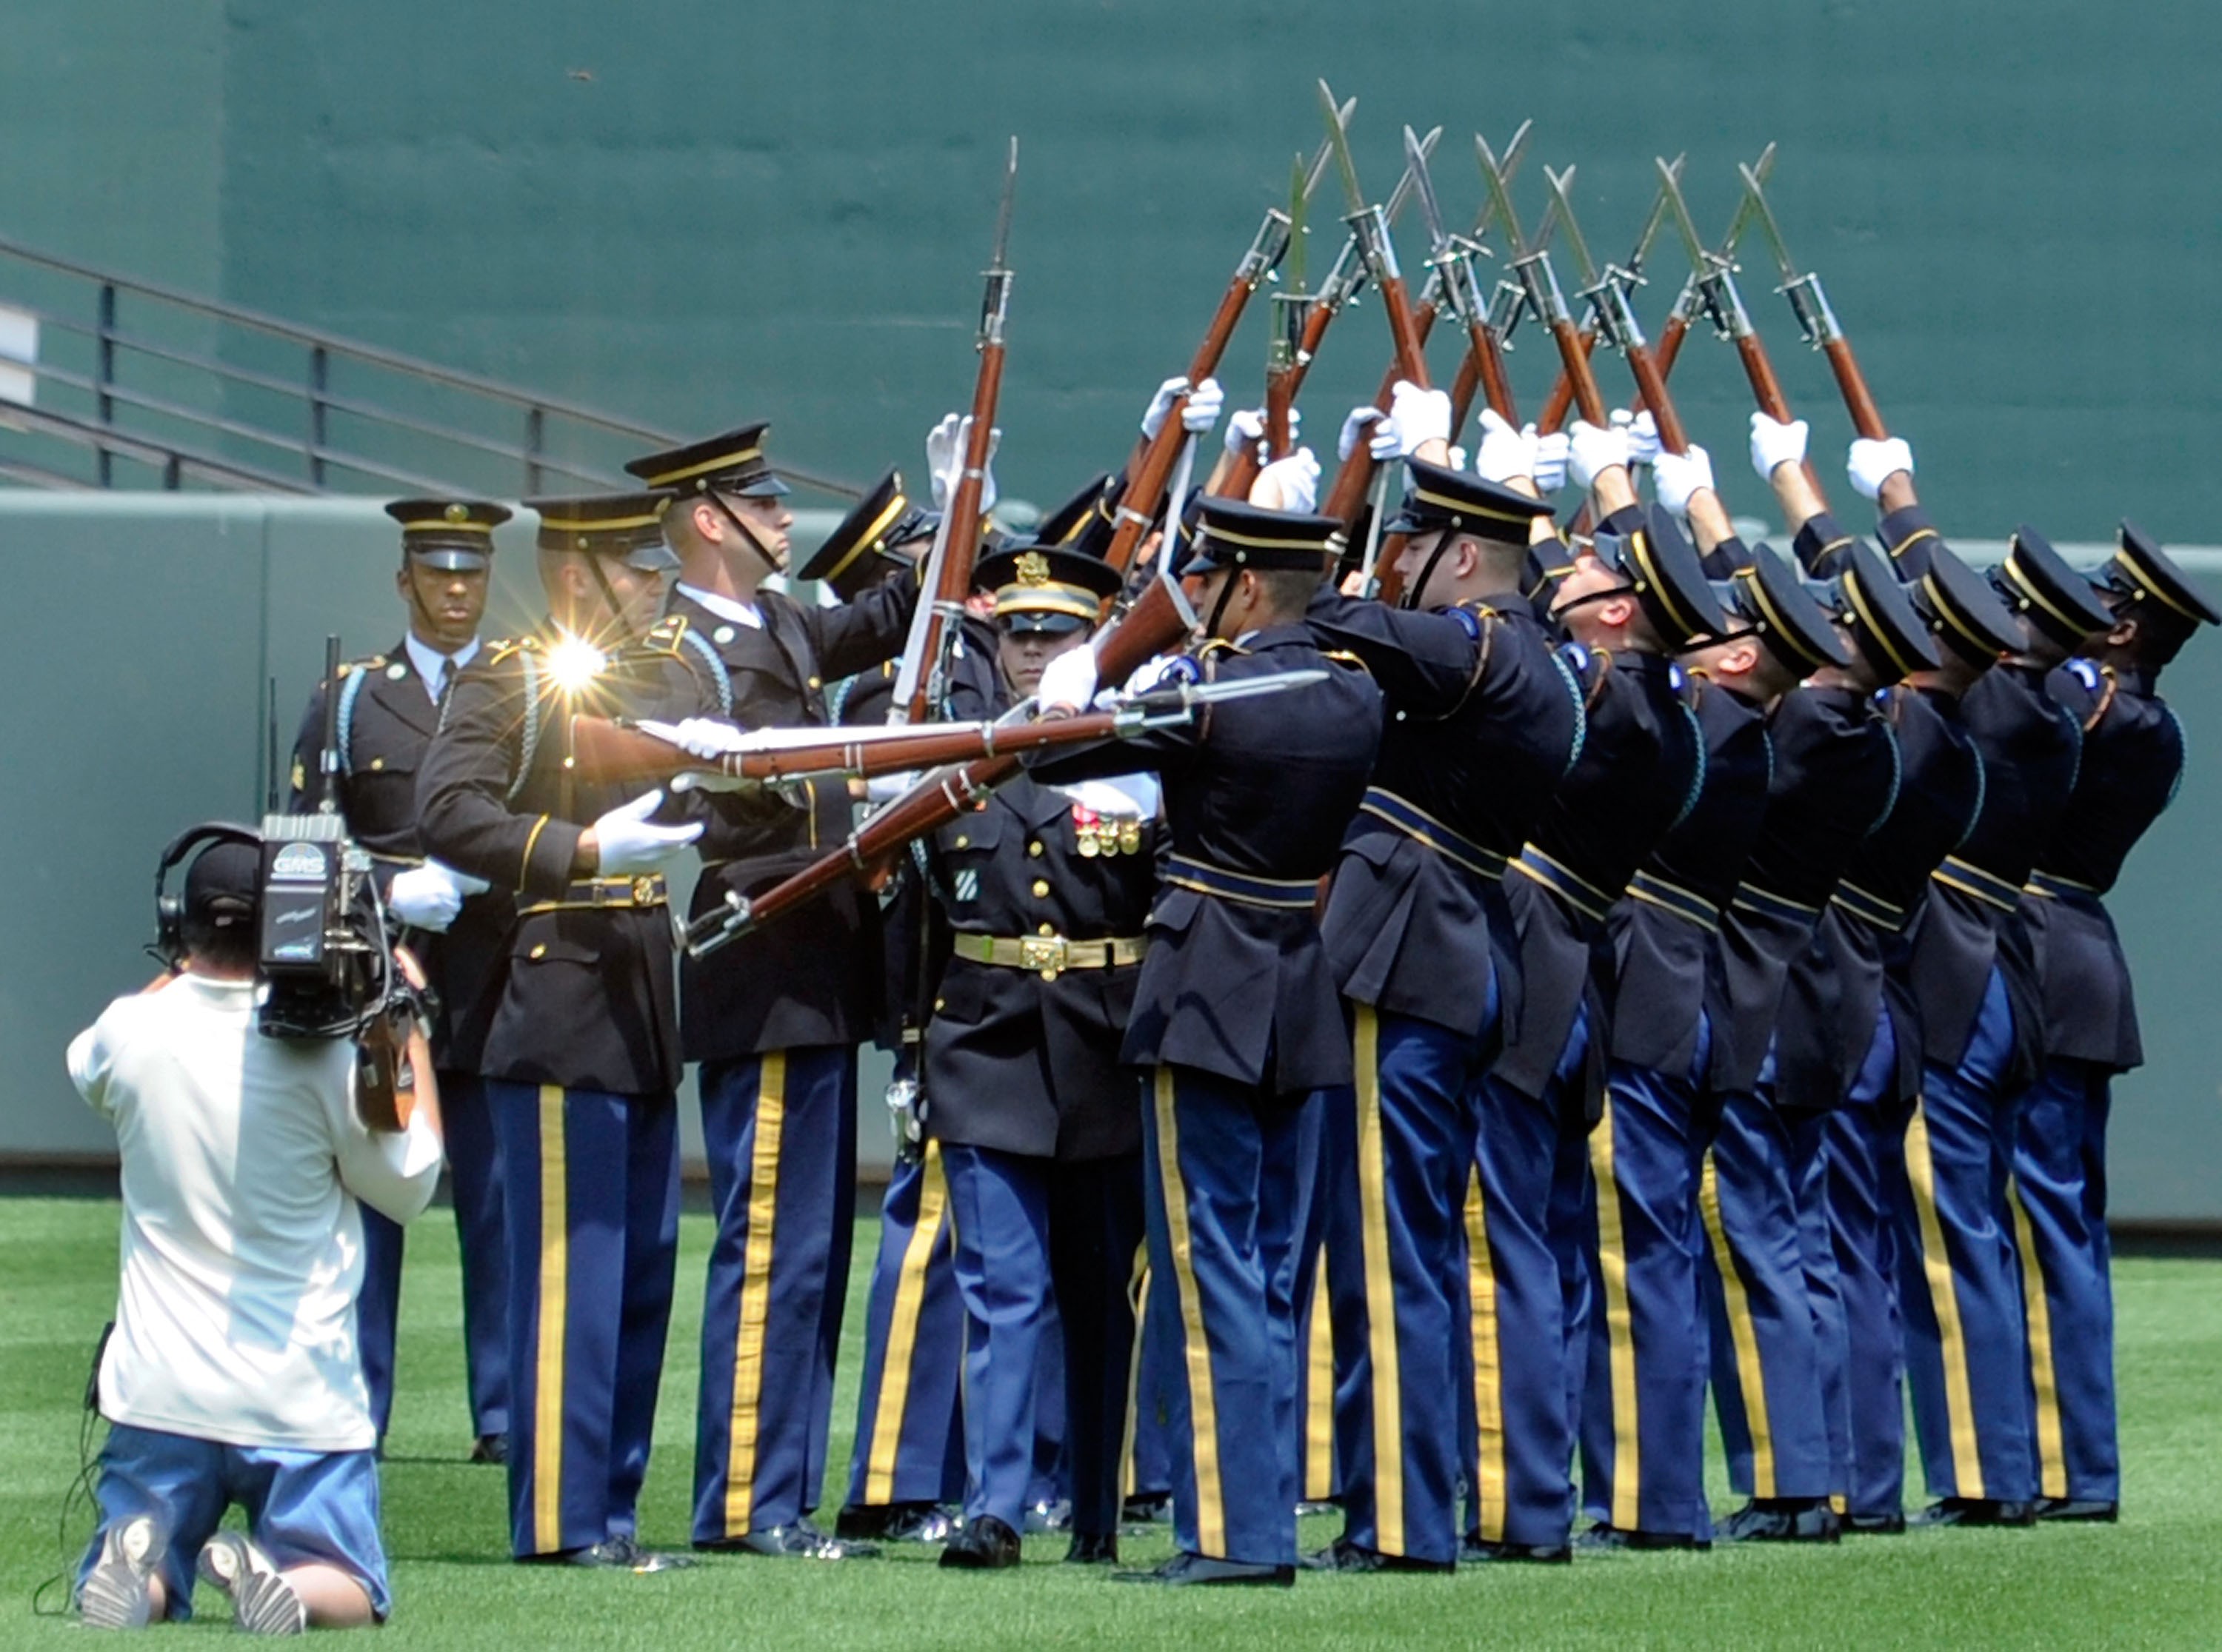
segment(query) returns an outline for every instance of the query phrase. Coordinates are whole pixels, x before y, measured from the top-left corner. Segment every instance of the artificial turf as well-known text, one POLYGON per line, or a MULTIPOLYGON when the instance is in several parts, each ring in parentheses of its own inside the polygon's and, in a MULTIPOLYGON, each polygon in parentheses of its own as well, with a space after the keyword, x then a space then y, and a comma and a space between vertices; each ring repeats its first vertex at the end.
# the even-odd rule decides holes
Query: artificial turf
MULTIPOLYGON (((939 1573, 927 1548, 896 1548, 882 1561, 834 1566, 719 1556, 688 1571, 645 1577, 520 1568, 507 1560, 502 1473, 468 1465, 454 1230, 441 1210, 411 1237, 396 1404, 383 1484, 396 1611, 378 1643, 387 1648, 640 1647, 656 1649, 1138 1647, 1441 1645, 1797 1647, 2213 1646, 2222 1643, 2222 1526, 2211 1506, 2222 1486, 2222 1262, 2130 1259, 2117 1265, 2125 1500, 2120 1525, 1936 1532, 1848 1541, 1836 1549, 1724 1548, 1710 1554, 1585 1556, 1572 1568, 1466 1570, 1453 1577, 1305 1576, 1295 1591, 1163 1591, 1114 1586, 1101 1570, 1062 1568, 1063 1536, 1029 1538, 1025 1568, 994 1576, 939 1573)), ((117 1206, 97 1200, 0 1199, 0 1645, 32 1645, 78 1631, 71 1619, 34 1616, 33 1588, 58 1568, 57 1515, 78 1466, 81 1399, 91 1348, 113 1305, 117 1206)), ((689 1216, 682 1230, 681 1287, 641 1526, 648 1541, 684 1546, 706 1218, 689 1216)), ((838 1505, 845 1476, 870 1230, 861 1223, 826 1505, 838 1505)), ((229 1630, 224 1604, 204 1587, 194 1626, 160 1631, 165 1640, 229 1630)), ((1171 1551, 1164 1528, 1121 1545, 1129 1559, 1152 1563, 1171 1551)), ((1308 1520, 1306 1542, 1325 1542, 1334 1524, 1308 1520)), ((80 1510, 68 1539, 81 1544, 90 1520, 80 1510)))

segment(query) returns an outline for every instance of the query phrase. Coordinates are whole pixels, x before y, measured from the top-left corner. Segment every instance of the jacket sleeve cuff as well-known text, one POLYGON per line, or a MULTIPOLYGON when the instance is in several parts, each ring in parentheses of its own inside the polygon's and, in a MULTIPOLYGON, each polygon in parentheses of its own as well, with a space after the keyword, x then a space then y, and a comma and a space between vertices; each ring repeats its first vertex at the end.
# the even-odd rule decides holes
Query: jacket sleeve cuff
POLYGON ((1793 540, 1793 550, 1799 566, 1811 576, 1819 579, 1832 577, 1844 554, 1855 544, 1855 537, 1845 533, 1832 515, 1824 510, 1808 519, 1798 529, 1793 540))
POLYGON ((583 827, 543 816, 537 818, 530 829, 523 852, 518 886, 519 893, 543 899, 560 899, 572 879, 572 869, 583 827))
POLYGON ((1918 579, 1927 571, 1930 548, 1942 543, 1941 537, 1924 510, 1917 504, 1890 512, 1882 518, 1877 530, 1899 579, 1918 579))

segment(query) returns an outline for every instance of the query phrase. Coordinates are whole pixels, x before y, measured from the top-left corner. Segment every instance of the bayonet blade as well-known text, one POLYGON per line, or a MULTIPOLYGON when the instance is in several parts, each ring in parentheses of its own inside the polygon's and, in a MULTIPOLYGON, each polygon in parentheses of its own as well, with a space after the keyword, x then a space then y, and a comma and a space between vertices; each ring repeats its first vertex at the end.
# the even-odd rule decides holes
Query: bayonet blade
POLYGON ((1295 157, 1290 208, 1290 247, 1284 260, 1288 269, 1286 285, 1289 292, 1302 294, 1305 270, 1306 210, 1310 186, 1305 158, 1300 153, 1295 157))
POLYGON ((1679 162, 1671 167, 1662 157, 1654 159, 1661 180, 1660 197, 1668 208, 1692 266, 1700 279, 1706 278, 1712 270, 1711 255, 1705 250, 1679 185, 1679 162))
MULTIPOLYGON (((1332 139, 1323 141, 1313 156, 1304 174, 1303 192, 1307 203, 1318 186, 1333 156, 1332 139)), ((1345 131, 1359 100, 1353 97, 1344 101, 1338 111, 1338 123, 1345 131)))
POLYGON ((1364 211, 1367 206, 1347 142, 1347 135, 1335 99, 1327 82, 1323 78, 1317 84, 1328 128, 1328 141, 1342 179, 1350 210, 1353 214, 1364 211))
POLYGON ((1640 274, 1652 243, 1669 211, 1668 191, 1675 186, 1683 168, 1685 157, 1678 154, 1667 172, 1667 181, 1655 196, 1648 217, 1635 243, 1628 267, 1630 272, 1640 274))
MULTIPOLYGON (((1392 225, 1414 189, 1414 163, 1410 159, 1411 150, 1407 147, 1408 166, 1384 210, 1385 222, 1392 225)), ((1427 160, 1431 155, 1441 135, 1442 127, 1437 126, 1418 142, 1418 167, 1423 177, 1427 160)), ((1411 136, 1409 126, 1406 130, 1408 139, 1411 136)))
MULTIPOLYGON (((1741 193, 1736 213, 1727 233, 1717 249, 1717 255, 1723 261, 1732 261, 1735 250, 1751 219, 1754 210, 1748 191, 1741 193)), ((1753 173, 1763 185, 1769 180, 1778 147, 1771 141, 1752 167, 1753 173)))
POLYGON ((1570 188, 1576 169, 1571 166, 1561 172, 1554 172, 1547 166, 1543 172, 1558 211, 1558 216, 1580 282, 1585 288, 1594 287, 1597 278, 1597 271, 1573 213, 1570 197, 1570 188))
MULTIPOLYGON (((1474 141, 1478 162, 1489 193, 1491 210, 1505 228, 1507 242, 1516 259, 1526 258, 1530 249, 1521 231, 1516 213, 1509 195, 1507 177, 1484 136, 1477 133, 1474 141)), ((1525 137, 1525 125, 1517 136, 1525 137)))
POLYGON ((1738 169, 1744 185, 1746 200, 1752 209, 1753 216, 1768 241, 1786 282, 1796 282, 1801 274, 1789 252, 1763 191, 1763 184, 1750 166, 1740 165, 1738 169))
POLYGON ((1009 140, 1006 173, 1001 197, 990 272, 1006 272, 1009 236, 1012 225, 1018 159, 1019 138, 1014 134, 1009 140))
POLYGON ((1408 183, 1416 201, 1433 255, 1439 257, 1445 252, 1448 239, 1428 168, 1428 155, 1414 129, 1407 124, 1403 132, 1407 163, 1403 186, 1408 183))
POLYGON ((1121 709, 1139 710, 1146 714, 1173 712, 1196 706, 1284 691, 1326 680, 1329 674, 1324 668, 1309 667, 1211 681, 1200 681, 1145 691, 1125 702, 1121 709))

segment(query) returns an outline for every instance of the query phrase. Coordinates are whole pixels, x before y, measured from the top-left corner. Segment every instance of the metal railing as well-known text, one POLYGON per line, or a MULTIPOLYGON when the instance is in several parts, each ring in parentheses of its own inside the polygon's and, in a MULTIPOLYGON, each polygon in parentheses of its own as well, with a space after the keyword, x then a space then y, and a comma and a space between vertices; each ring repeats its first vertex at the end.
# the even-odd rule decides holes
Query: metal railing
MULTIPOLYGON (((0 304, 36 323, 36 360, 0 363, 29 377, 30 401, 0 397, 0 479, 46 487, 194 486, 295 493, 406 491, 500 497, 637 486, 621 469, 623 459, 681 439, 662 429, 580 404, 51 254, 0 237, 0 304)), ((818 492, 853 499, 860 488, 782 465, 782 475, 818 492)))

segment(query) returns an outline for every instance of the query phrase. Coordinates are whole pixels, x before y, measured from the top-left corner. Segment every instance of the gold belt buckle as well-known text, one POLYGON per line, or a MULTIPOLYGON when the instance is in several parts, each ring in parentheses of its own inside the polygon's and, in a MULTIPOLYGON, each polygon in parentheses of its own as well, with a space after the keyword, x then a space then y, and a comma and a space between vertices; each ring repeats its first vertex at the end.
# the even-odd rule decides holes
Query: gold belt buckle
POLYGON ((1068 954, 1066 940, 1061 936, 1025 936, 1019 941, 1022 967, 1038 971, 1045 980, 1053 980, 1065 967, 1068 954))
POLYGON ((636 906, 645 907, 653 904, 654 881, 652 875, 637 875, 631 879, 630 888, 631 903, 636 906))

